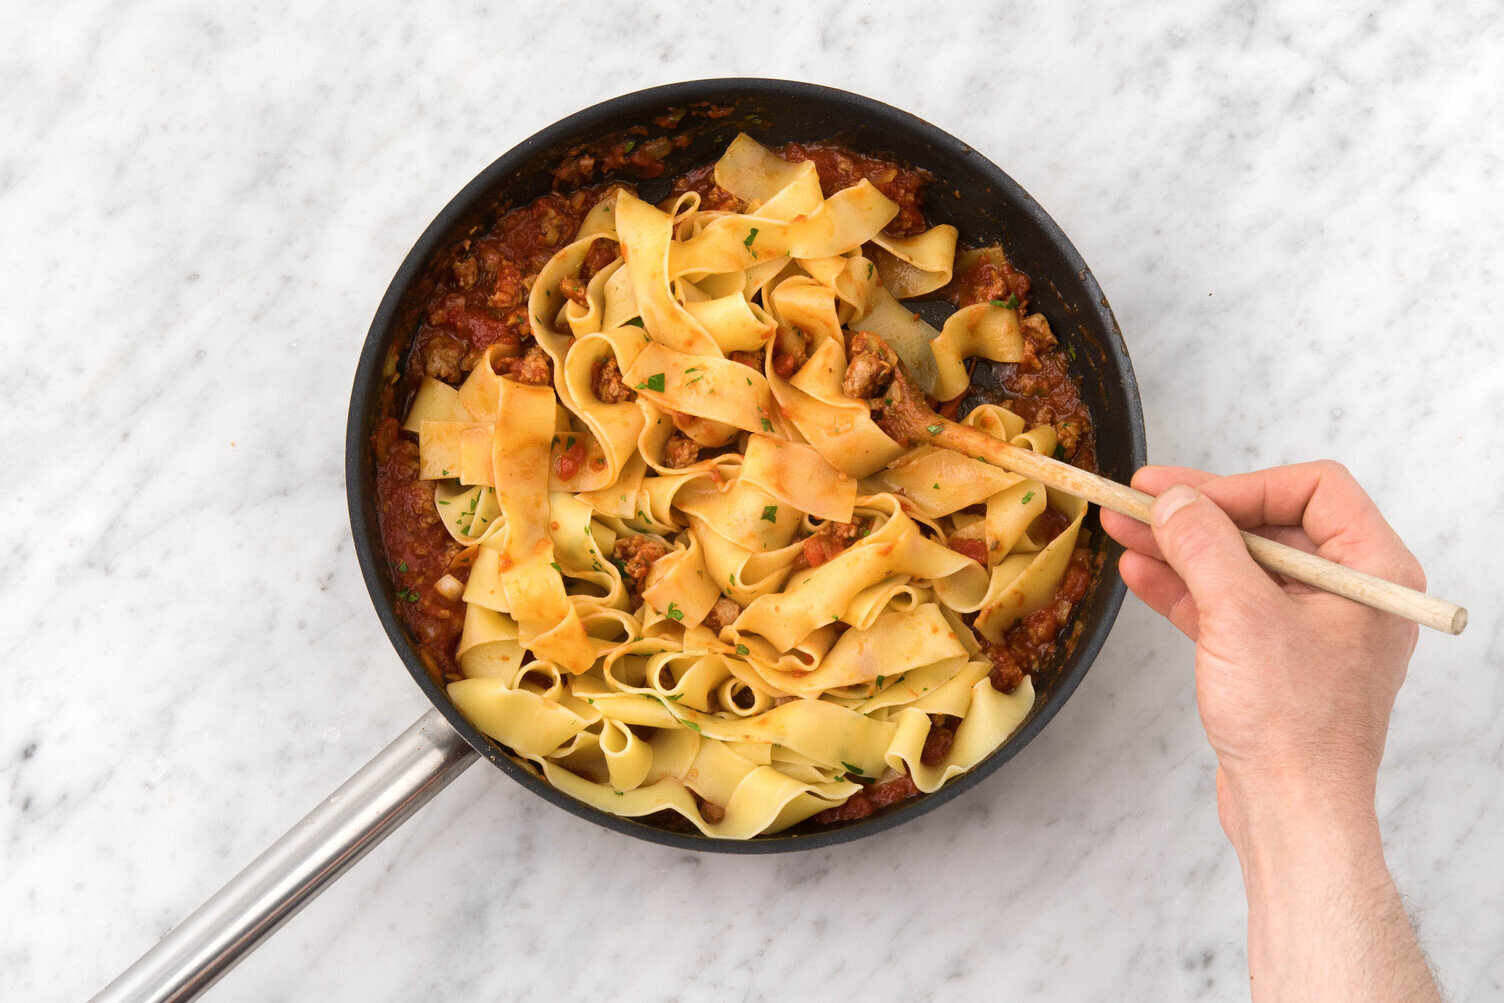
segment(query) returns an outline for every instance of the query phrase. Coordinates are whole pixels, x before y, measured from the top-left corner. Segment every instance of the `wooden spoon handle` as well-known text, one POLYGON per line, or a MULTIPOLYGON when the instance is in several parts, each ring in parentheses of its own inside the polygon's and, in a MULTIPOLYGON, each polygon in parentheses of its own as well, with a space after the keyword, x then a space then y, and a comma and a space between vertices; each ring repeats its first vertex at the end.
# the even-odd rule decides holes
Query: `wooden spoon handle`
MULTIPOLYGON (((1452 635, 1460 634, 1467 624, 1467 611, 1456 604, 1323 559, 1245 531, 1241 534, 1251 556, 1262 566, 1289 578, 1452 635)), ((1034 479, 1048 486, 1148 524, 1153 496, 1035 452, 1008 444, 976 429, 943 420, 929 440, 932 444, 964 453, 1034 479)))

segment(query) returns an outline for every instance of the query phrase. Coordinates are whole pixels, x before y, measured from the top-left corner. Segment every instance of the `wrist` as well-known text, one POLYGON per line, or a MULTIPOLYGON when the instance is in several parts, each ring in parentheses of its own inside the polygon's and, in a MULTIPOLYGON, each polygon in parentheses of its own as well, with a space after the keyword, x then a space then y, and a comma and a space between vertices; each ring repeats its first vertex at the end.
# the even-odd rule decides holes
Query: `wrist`
POLYGON ((1336 770, 1265 770, 1257 772, 1224 769, 1233 822, 1227 833, 1241 857, 1256 846, 1286 854, 1303 852, 1330 839, 1379 838, 1372 780, 1361 775, 1355 776, 1336 770))
POLYGON ((1372 786, 1361 782, 1338 782, 1332 777, 1306 773, 1227 778, 1227 796, 1230 801, 1228 835, 1240 859, 1250 903, 1267 902, 1300 889, 1324 884, 1342 874, 1351 880, 1369 872, 1388 880, 1372 786))
POLYGON ((1435 998, 1429 975, 1386 865, 1371 787, 1332 784, 1329 777, 1316 776, 1317 783, 1238 784, 1228 777, 1222 789, 1224 825, 1240 859, 1248 903, 1248 958, 1255 999, 1276 998, 1435 998), (1402 983, 1410 990, 1395 996, 1383 995, 1402 983))

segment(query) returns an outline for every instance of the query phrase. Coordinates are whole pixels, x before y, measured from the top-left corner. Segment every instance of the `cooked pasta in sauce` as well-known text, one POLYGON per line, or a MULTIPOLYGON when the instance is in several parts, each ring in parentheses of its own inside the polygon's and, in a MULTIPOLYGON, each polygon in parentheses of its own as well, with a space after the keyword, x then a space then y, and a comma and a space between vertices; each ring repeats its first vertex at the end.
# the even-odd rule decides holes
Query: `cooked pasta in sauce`
POLYGON ((461 242, 412 347, 400 385, 413 390, 404 414, 387 417, 374 437, 382 531, 403 614, 456 705, 481 731, 538 767, 553 786, 614 815, 682 820, 707 835, 735 839, 859 817, 964 774, 1003 743, 1031 710, 1035 674, 1090 585, 1083 502, 978 460, 925 445, 900 447, 875 424, 867 398, 881 394, 882 375, 855 341, 877 335, 901 357, 925 392, 954 414, 977 378, 996 391, 960 419, 1000 439, 1092 467, 1092 428, 1045 318, 1028 310, 1029 282, 996 247, 958 253, 956 228, 923 224, 920 175, 831 147, 791 145, 771 152, 743 134, 714 165, 681 178, 670 198, 653 206, 622 186, 549 195, 506 215, 490 233, 461 242), (903 301, 939 295, 957 304, 938 331, 903 301))

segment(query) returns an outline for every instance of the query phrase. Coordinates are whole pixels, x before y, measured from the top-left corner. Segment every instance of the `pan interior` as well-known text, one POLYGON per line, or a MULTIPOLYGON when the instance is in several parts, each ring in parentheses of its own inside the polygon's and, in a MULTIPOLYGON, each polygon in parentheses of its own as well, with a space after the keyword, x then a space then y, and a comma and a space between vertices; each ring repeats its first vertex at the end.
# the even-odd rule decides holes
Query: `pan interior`
POLYGON ((1097 527, 1094 513, 1087 523, 1101 570, 1077 613, 1074 643, 1062 647, 1035 680, 1038 699, 1025 723, 985 761, 933 794, 917 797, 857 821, 826 827, 803 827, 745 841, 718 840, 599 812, 551 788, 533 768, 481 734, 459 713, 418 655, 418 645, 396 612, 397 597, 384 560, 375 508, 375 472, 369 442, 381 414, 383 376, 409 346, 452 244, 504 212, 552 190, 557 166, 582 149, 608 145, 634 126, 647 126, 650 135, 688 136, 687 144, 670 152, 660 180, 597 174, 585 183, 621 180, 639 185, 645 196, 668 192, 668 179, 714 160, 737 133, 744 131, 769 147, 789 142, 829 142, 927 171, 925 214, 931 224, 954 224, 967 247, 998 243, 1033 281, 1033 306, 1049 319, 1062 344, 1076 348, 1071 366, 1096 429, 1099 469, 1103 475, 1125 482, 1146 460, 1143 422, 1136 382, 1120 331, 1100 289, 1070 242, 1034 200, 993 164, 962 142, 914 116, 858 95, 810 84, 760 79, 689 81, 630 94, 584 110, 527 139, 483 171, 439 213, 398 270, 372 322, 355 378, 347 433, 346 475, 353 534, 363 573, 383 627, 420 688, 472 745, 510 776, 555 805, 614 830, 680 848, 726 852, 772 852, 814 848, 854 839, 893 827, 956 796, 1002 765, 1038 733, 1081 681, 1107 636, 1125 592, 1115 567, 1119 549, 1097 527), (665 124, 679 108, 686 113, 673 125, 665 124))

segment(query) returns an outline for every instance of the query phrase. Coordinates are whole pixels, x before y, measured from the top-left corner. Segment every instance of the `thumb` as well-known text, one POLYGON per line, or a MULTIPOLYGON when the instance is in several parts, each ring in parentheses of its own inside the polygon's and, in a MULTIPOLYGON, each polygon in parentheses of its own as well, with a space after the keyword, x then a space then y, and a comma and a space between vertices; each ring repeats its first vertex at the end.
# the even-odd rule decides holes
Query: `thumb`
POLYGON ((1199 609, 1206 610, 1232 602, 1242 602, 1276 592, 1274 584, 1255 563, 1249 554, 1237 528, 1228 516, 1207 497, 1187 486, 1176 485, 1159 494, 1150 510, 1152 532, 1166 561, 1186 584, 1199 609))

